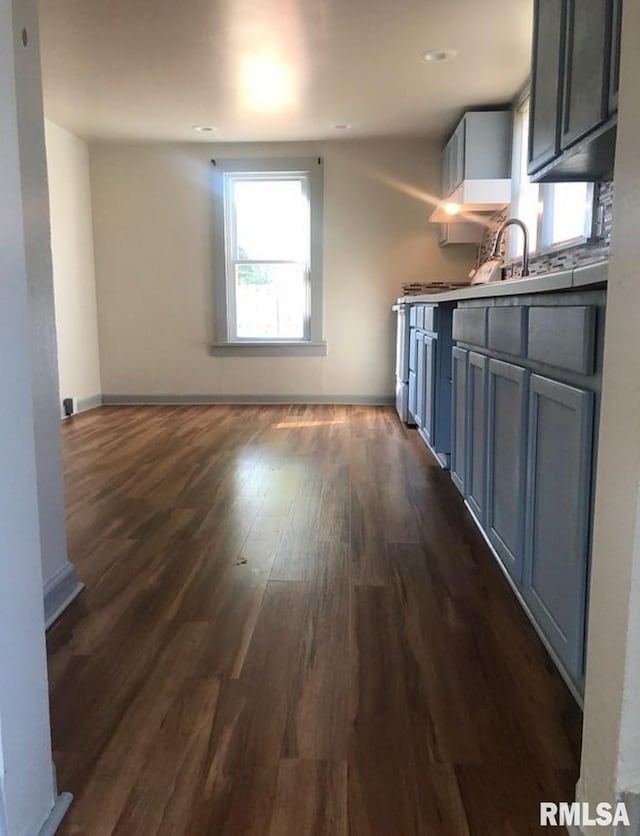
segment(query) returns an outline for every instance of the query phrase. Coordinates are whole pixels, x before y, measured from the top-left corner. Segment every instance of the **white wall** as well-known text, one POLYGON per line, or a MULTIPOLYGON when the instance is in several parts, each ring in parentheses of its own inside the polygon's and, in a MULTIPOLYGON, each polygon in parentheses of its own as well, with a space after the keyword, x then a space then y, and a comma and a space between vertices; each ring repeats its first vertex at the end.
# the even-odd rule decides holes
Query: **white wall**
POLYGON ((51 236, 57 340, 60 397, 75 397, 81 400, 93 399, 101 393, 98 338, 89 163, 89 151, 87 143, 53 122, 46 121, 46 143, 51 221, 51 236))
MULTIPOLYGON (((54 594, 59 582, 64 581, 70 591, 77 585, 73 568, 67 560, 62 466, 56 332, 51 254, 50 219, 39 56, 34 42, 37 38, 37 32, 30 43, 31 52, 23 46, 16 56, 17 113, 20 136, 20 174, 28 226, 25 253, 29 295, 29 316, 32 344, 33 378, 32 392, 38 486, 40 538, 42 546, 42 568, 45 596, 54 594)), ((16 416, 21 414, 24 404, 17 401, 12 405, 16 416)), ((31 5, 28 1, 23 12, 21 3, 15 3, 21 14, 27 14, 31 5)))
MULTIPOLYGON (((612 801, 622 793, 640 793, 640 331, 639 323, 640 299, 640 202, 637 197, 640 187, 640 100, 636 91, 640 57, 636 45, 640 37, 640 4, 627 2, 624 7, 622 70, 615 180, 614 216, 608 291, 603 390, 591 584, 582 768, 578 792, 579 800, 612 801)), ((593 832, 606 833, 606 829, 599 828, 593 832)))
POLYGON ((105 394, 169 394, 387 396, 393 392, 393 319, 390 309, 402 282, 429 279, 463 279, 475 261, 474 247, 440 249, 437 244, 437 227, 426 222, 431 206, 391 185, 389 181, 438 194, 440 181, 439 150, 416 141, 344 141, 324 143, 247 146, 96 144, 90 148, 102 380, 105 394), (214 270, 212 223, 211 156, 324 156, 324 261, 325 333, 329 356, 322 358, 225 358, 209 356, 213 319, 212 303, 214 270))
MULTIPOLYGON (((55 336, 44 315, 51 284, 51 269, 48 260, 49 242, 36 5, 30 0, 0 0, 0 393, 0 553, 0 703, 2 790, 5 821, 0 826, 11 836, 32 836, 38 832, 54 803, 50 740, 42 593, 41 540, 53 526, 53 545, 59 549, 57 510, 60 473, 50 482, 52 456, 46 456, 49 427, 58 430, 57 400, 49 398, 55 386, 55 336), (22 29, 27 31, 28 46, 22 46, 22 29), (40 351, 48 352, 53 345, 53 356, 40 356, 40 351), (36 303, 41 309, 36 316, 33 310, 36 303)), ((52 297, 49 313, 53 320, 52 297)))

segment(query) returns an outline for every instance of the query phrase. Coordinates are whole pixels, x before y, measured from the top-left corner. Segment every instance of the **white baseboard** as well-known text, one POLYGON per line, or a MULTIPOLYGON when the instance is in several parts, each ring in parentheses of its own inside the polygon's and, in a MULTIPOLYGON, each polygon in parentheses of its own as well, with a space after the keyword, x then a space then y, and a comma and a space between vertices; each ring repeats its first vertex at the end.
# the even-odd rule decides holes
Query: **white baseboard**
POLYGON ((252 405, 268 404, 281 405, 296 404, 307 405, 360 405, 383 406, 392 405, 395 401, 394 395, 241 395, 190 394, 184 395, 167 394, 157 395, 138 395, 104 394, 101 401, 105 405, 183 405, 216 404, 239 405, 243 404, 252 405))
POLYGON ((77 402, 78 412, 84 412, 101 406, 103 402, 103 398, 101 393, 83 398, 79 398, 77 402))
POLYGON ((38 836, 54 836, 71 804, 73 797, 69 792, 64 792, 57 796, 53 807, 47 819, 38 832, 38 836))
POLYGON ((78 579, 74 565, 68 562, 46 582, 44 589, 44 599, 45 627, 48 629, 67 607, 80 593, 84 589, 84 585, 78 579))

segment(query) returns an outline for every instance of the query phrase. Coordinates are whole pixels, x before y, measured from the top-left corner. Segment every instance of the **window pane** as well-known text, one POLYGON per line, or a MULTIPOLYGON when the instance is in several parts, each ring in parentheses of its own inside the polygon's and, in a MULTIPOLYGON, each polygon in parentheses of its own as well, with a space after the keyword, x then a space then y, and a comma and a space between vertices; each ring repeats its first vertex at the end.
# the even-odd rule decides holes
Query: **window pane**
POLYGON ((235 284, 237 331, 237 338, 270 339, 305 339, 306 290, 305 266, 297 264, 253 264, 236 264, 236 280, 235 284))
POLYGON ((588 183, 581 182, 577 183, 558 183, 553 185, 553 217, 551 245, 578 238, 583 237, 585 233, 586 220, 591 209, 591 189, 588 183))
MULTIPOLYGON (((516 186, 517 190, 514 210, 514 215, 525 223, 529 231, 529 246, 531 252, 535 252, 537 247, 537 234, 540 196, 538 184, 531 183, 527 173, 528 157, 529 111, 528 100, 518 111, 516 119, 517 165, 516 186)), ((512 257, 521 257, 523 250, 523 238, 521 232, 514 229, 509 231, 509 252, 512 257)))
POLYGON ((307 262, 309 257, 309 203, 305 194, 303 179, 234 179, 233 184, 233 206, 235 213, 235 238, 237 250, 235 259, 278 260, 307 262))

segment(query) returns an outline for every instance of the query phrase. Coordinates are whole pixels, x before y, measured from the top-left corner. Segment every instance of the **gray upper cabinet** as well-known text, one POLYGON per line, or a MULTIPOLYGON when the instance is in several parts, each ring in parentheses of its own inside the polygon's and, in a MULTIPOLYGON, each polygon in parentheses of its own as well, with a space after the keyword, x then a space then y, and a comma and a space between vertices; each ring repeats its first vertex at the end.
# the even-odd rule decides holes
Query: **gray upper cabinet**
POLYGON ((522 579, 523 562, 526 418, 527 390, 526 384, 528 373, 524 368, 508 363, 492 359, 489 361, 488 384, 487 499, 486 503, 487 533, 490 541, 504 566, 517 583, 522 579))
POLYGON ((468 351, 455 346, 452 351, 452 423, 451 454, 451 478, 458 490, 464 495, 466 486, 466 474, 467 454, 466 445, 467 423, 467 365, 468 351))
POLYGON ((444 196, 448 196, 451 192, 451 169, 450 171, 452 153, 451 152, 451 145, 453 140, 453 136, 442 150, 441 159, 441 191, 444 196))
POLYGON ((454 133, 452 139, 450 170, 450 193, 456 190, 460 185, 465 177, 466 141, 466 121, 464 118, 459 124, 454 133))
POLYGON ((487 374, 488 357, 474 352, 469 352, 468 370, 467 399, 468 403, 467 418, 467 462, 466 495, 469 506, 480 524, 484 526, 485 514, 486 467, 487 444, 486 439, 487 374))
POLYGON ((618 107, 618 101, 620 70, 621 39, 622 35, 622 0, 614 0, 613 4, 612 27, 611 68, 609 94, 609 113, 612 114, 616 112, 618 107))
POLYGON ((465 180, 492 180, 509 179, 511 175, 511 145, 512 117, 510 111, 470 111, 463 116, 445 147, 442 154, 442 185, 443 199, 451 196, 465 180))
POLYGON ((568 9, 566 31, 566 58, 564 100, 561 145, 562 149, 566 149, 600 126, 608 116, 608 106, 610 81, 609 68, 611 44, 612 0, 568 0, 568 9))
POLYGON ((619 21, 622 9, 622 0, 535 0, 529 156, 529 176, 540 182, 595 180, 610 178, 613 172, 615 153, 617 92, 619 67, 619 21))
POLYGON ((464 178, 465 140, 464 120, 463 119, 454 132, 444 149, 442 157, 442 192, 444 196, 450 196, 460 184, 464 178))
POLYGON ((531 97, 529 151, 529 173, 535 172, 556 157, 559 149, 559 125, 562 89, 562 61, 564 46, 566 11, 566 0, 535 0, 534 12, 533 67, 531 97))
POLYGON ((582 674, 585 622, 585 606, 589 548, 592 436, 594 405, 592 393, 532 374, 530 386, 525 574, 523 594, 536 620, 566 669, 574 678, 582 674))

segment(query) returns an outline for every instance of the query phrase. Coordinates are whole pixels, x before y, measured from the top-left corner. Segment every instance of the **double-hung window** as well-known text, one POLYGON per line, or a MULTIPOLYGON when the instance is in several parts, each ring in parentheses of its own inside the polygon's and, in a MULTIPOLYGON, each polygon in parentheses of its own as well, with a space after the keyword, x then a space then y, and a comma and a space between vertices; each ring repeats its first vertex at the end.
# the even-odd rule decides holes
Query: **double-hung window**
POLYGON ((243 354, 325 354, 326 350, 322 335, 322 161, 315 159, 217 160, 214 167, 216 211, 216 337, 213 350, 220 353, 243 354))
MULTIPOLYGON (((530 253, 546 253, 583 243, 591 236, 594 194, 593 184, 584 182, 574 182, 547 184, 532 183, 527 175, 529 122, 529 101, 528 96, 515 108, 512 183, 512 214, 526 223, 530 233, 530 253)), ((522 254, 522 236, 517 232, 509 235, 508 250, 509 259, 519 258, 522 254)))

